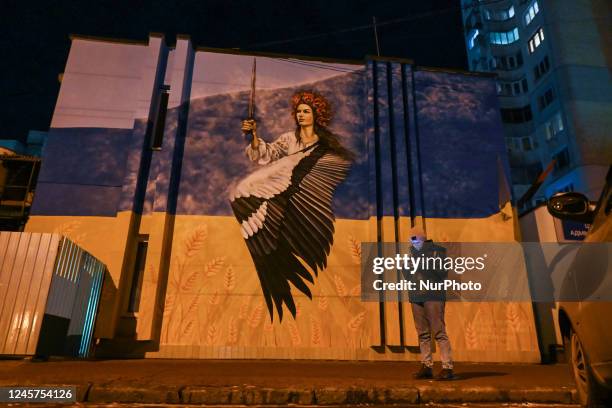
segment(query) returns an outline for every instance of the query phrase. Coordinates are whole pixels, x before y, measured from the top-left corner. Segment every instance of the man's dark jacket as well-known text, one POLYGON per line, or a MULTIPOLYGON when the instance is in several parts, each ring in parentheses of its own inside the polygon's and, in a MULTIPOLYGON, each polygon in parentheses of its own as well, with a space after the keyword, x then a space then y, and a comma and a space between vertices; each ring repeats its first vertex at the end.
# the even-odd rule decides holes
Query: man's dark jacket
POLYGON ((420 265, 414 274, 410 274, 410 272, 405 272, 405 276, 407 280, 412 281, 416 283, 416 290, 409 292, 409 299, 411 303, 421 303, 427 301, 446 301, 446 295, 445 290, 440 290, 436 291, 430 290, 421 290, 420 284, 420 280, 439 283, 444 281, 448 277, 448 272, 443 266, 446 255, 446 250, 444 247, 434 244, 432 240, 428 240, 423 243, 421 250, 411 247, 411 252, 410 256, 414 258, 424 258, 422 262, 424 263, 426 258, 434 258, 439 257, 441 260, 434 262, 430 260, 429 268, 425 267, 428 265, 420 265))

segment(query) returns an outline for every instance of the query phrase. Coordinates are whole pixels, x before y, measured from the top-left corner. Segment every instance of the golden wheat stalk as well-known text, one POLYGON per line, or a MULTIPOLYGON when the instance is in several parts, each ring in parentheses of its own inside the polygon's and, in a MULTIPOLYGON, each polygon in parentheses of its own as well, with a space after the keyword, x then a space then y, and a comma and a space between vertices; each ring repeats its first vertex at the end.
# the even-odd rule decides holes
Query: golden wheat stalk
POLYGON ((236 283, 235 273, 234 273, 232 265, 229 265, 226 269, 226 271, 224 277, 224 287, 227 292, 228 292, 232 291, 235 287, 236 283))
POLYGON ((195 228, 195 229, 192 233, 184 242, 184 257, 187 259, 193 256, 202 248, 205 241, 207 237, 207 226, 203 224, 195 228))
POLYGON ((184 328, 182 332, 183 336, 189 335, 190 334, 193 327, 194 322, 195 321, 192 320, 188 321, 184 328))
POLYGON ((197 279, 201 272, 201 270, 197 269, 197 270, 190 274, 183 285, 182 284, 181 290, 185 292, 189 292, 195 285, 197 279))
POLYGON ((355 262, 360 263, 361 261, 361 243, 356 240, 352 235, 348 235, 349 247, 349 251, 352 257, 355 262))
POLYGON ((168 294, 166 297, 164 307, 164 317, 170 314, 170 313, 173 309, 175 305, 176 296, 173 294, 168 294))
POLYGON ((517 334, 521 328, 521 324, 520 317, 517 304, 515 303, 508 303, 506 310, 506 317, 509 323, 510 328, 514 330, 517 334))
POLYGON ((291 321, 290 323, 289 321, 289 329, 291 340, 293 346, 297 346, 301 344, 301 339, 300 335, 299 330, 295 321, 291 321))
POLYGON ((201 288, 200 290, 194 298, 187 310, 187 316, 192 316, 195 312, 196 314, 199 305, 201 293, 201 288))
POLYGON ((319 298, 318 305, 319 309, 324 311, 327 310, 329 303, 328 297, 322 296, 320 297, 319 298))
POLYGON ((263 314, 263 306, 261 302, 257 304, 257 305, 252 311, 249 320, 249 327, 254 328, 258 327, 261 321, 263 314))
POLYGON ((236 344, 238 340, 238 331, 234 316, 229 320, 228 325, 228 330, 227 343, 230 345, 236 344))
POLYGON ((354 331, 358 330, 361 326, 365 319, 366 312, 362 311, 356 315, 349 321, 347 325, 350 330, 354 331))
POLYGON ((220 332, 217 327, 213 322, 208 328, 207 333, 206 341, 207 345, 211 346, 215 345, 220 334, 220 332))
POLYGON ((245 299, 240 306, 238 315, 238 319, 240 320, 244 320, 247 318, 249 306, 249 303, 247 299, 245 299))
POLYGON ((69 236, 74 232, 80 227, 81 223, 80 221, 68 221, 70 222, 60 224, 60 225, 55 228, 53 232, 62 235, 69 236))
POLYGON ((358 284, 352 288, 350 292, 350 295, 354 297, 359 297, 361 294, 361 284, 358 284))
POLYGON ((320 324, 318 320, 312 317, 311 318, 311 344, 317 346, 321 344, 321 328, 320 324))
POLYGON ((346 287, 342 279, 339 275, 334 275, 334 282, 337 294, 342 298, 346 298, 347 292, 346 287))
POLYGON ((205 274, 206 277, 210 277, 215 275, 220 271, 223 266, 225 262, 225 257, 217 257, 212 260, 206 265, 204 270, 205 274))
POLYGON ((464 337, 465 337, 466 345, 468 349, 478 349, 479 347, 479 343, 477 334, 472 321, 468 322, 465 328, 464 337))
POLYGON ((220 302, 220 297, 219 293, 215 291, 215 292, 211 297, 209 300, 209 304, 213 306, 219 304, 220 302))

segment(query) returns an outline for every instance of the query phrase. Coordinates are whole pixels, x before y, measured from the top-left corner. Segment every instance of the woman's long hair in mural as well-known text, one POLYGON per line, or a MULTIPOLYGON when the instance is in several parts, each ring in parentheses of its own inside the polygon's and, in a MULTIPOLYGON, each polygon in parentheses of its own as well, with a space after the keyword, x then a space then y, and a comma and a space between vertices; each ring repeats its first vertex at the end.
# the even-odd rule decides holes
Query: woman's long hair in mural
MULTIPOLYGON (((296 309, 289 282, 311 299, 312 295, 306 281, 314 283, 311 271, 316 275, 327 267, 327 260, 333 240, 335 218, 332 209, 332 200, 335 189, 346 178, 354 155, 340 143, 339 137, 327 128, 332 119, 331 104, 321 95, 312 91, 300 91, 291 98, 292 112, 297 124, 297 131, 284 134, 271 144, 261 141, 264 153, 271 151, 267 158, 267 163, 239 182, 231 195, 231 205, 256 268, 270 316, 273 321, 274 306, 282 321, 284 303, 295 319, 296 309), (310 106, 314 117, 313 130, 319 141, 309 145, 302 144, 301 127, 297 120, 297 108, 303 104, 310 106), (305 268, 300 259, 312 270, 305 268)), ((253 149, 252 160, 262 154, 261 149, 253 149)))
POLYGON ((321 95, 312 91, 303 91, 295 93, 291 99, 292 107, 291 114, 296 123, 295 138, 299 143, 301 140, 301 127, 297 120, 297 109, 300 104, 304 104, 308 105, 313 109, 314 117, 314 132, 319 138, 320 143, 326 146, 337 155, 350 161, 354 161, 355 155, 341 144, 337 135, 330 131, 327 127, 331 121, 333 116, 333 108, 329 101, 321 95))

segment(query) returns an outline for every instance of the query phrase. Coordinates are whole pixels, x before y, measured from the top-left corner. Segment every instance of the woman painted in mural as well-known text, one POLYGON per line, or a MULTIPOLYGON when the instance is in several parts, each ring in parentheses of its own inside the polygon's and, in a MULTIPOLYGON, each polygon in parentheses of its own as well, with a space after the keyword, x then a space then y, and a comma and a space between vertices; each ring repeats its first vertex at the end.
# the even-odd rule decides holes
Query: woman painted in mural
POLYGON ((311 299, 311 293, 305 281, 313 282, 312 274, 300 262, 299 257, 317 274, 326 267, 334 232, 334 215, 331 207, 334 190, 346 177, 354 155, 340 144, 339 137, 326 128, 332 119, 331 105, 322 95, 311 91, 301 91, 292 96, 292 114, 296 122, 296 130, 282 134, 275 142, 267 143, 258 136, 256 123, 253 119, 242 121, 242 131, 254 135, 246 151, 247 157, 263 166, 239 182, 231 196, 231 205, 255 265, 269 312, 272 319, 274 305, 282 321, 284 303, 295 318, 296 310, 289 282, 311 299))

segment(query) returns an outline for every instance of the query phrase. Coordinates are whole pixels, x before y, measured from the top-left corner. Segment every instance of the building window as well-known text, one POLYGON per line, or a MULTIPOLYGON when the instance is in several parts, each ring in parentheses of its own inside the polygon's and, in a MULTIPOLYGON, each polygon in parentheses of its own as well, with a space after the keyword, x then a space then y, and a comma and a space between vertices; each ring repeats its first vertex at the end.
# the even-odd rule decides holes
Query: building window
POLYGON ((490 62, 491 69, 511 70, 519 68, 523 65, 523 59, 521 51, 514 55, 500 56, 495 56, 490 62))
POLYGON ((553 160, 556 160, 555 165, 555 170, 558 171, 567 168, 569 165, 570 160, 569 159, 569 152, 567 147, 565 147, 553 156, 553 160))
POLYGON ((474 48, 475 44, 475 41, 479 33, 479 30, 477 29, 472 29, 470 32, 468 39, 468 47, 470 50, 474 48))
POLYGON ((541 44, 544 40, 544 37, 543 28, 540 27, 533 36, 529 39, 528 44, 528 48, 530 53, 534 53, 535 51, 541 44))
POLYGON ((522 150, 525 151, 529 151, 533 149, 533 146, 532 141, 530 137, 523 137, 522 140, 522 150))
POLYGON ((538 13, 539 11, 539 6, 537 1, 534 1, 528 8, 525 14, 525 26, 529 25, 532 20, 533 22, 533 20, 538 13))
POLYGON ((547 89, 543 94, 538 97, 538 107, 541 112, 543 110, 553 102, 555 98, 552 88, 547 89))
POLYGON ((514 6, 512 6, 508 9, 502 10, 484 10, 485 20, 500 21, 505 21, 510 19, 514 17, 515 13, 514 6))
POLYGON ((522 123, 527 122, 532 120, 532 113, 530 105, 526 105, 525 107, 519 108, 504 108, 500 109, 503 123, 522 123))
POLYGON ((516 61, 514 57, 512 56, 510 56, 507 58, 508 66, 510 69, 515 69, 516 67, 516 61))
POLYGON ((168 104, 169 98, 169 92, 170 86, 164 85, 161 90, 159 97, 158 102, 156 113, 154 120, 151 141, 151 149, 158 150, 162 148, 168 104))
POLYGON ((526 78, 518 81, 508 82, 502 81, 497 84, 497 91, 498 95, 503 96, 512 96, 519 95, 528 91, 527 87, 527 83, 526 78))
POLYGON ((548 56, 545 56, 534 68, 534 73, 535 81, 538 81, 543 75, 549 71, 550 67, 548 56))
POLYGON ((489 40, 491 44, 499 45, 503 45, 510 44, 515 42, 519 40, 519 35, 518 28, 513 28, 515 29, 509 31, 503 32, 489 32, 489 40))
POLYGON ((564 130, 563 119, 562 121, 561 113, 557 112, 553 117, 544 124, 545 135, 546 141, 550 141, 556 138, 559 133, 564 130))

